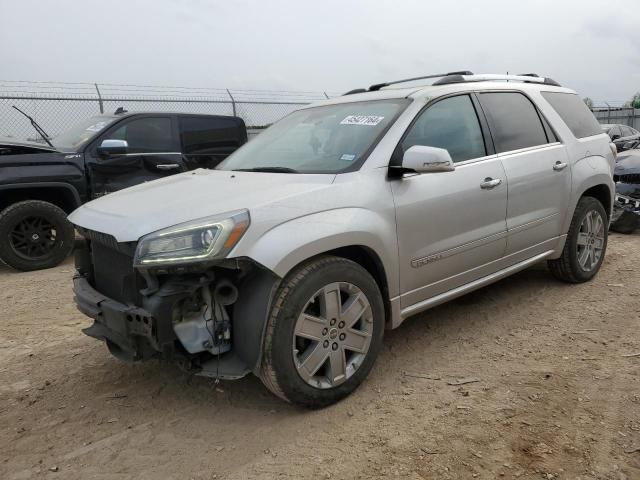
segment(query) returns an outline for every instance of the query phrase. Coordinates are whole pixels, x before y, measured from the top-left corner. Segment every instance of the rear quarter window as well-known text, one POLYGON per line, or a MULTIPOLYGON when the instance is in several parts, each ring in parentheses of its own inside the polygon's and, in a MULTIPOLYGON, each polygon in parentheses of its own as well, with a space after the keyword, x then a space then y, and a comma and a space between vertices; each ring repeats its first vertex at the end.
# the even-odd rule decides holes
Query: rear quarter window
POLYGON ((583 138, 603 133, 602 128, 592 113, 583 101, 575 94, 555 92, 542 92, 542 96, 546 99, 560 116, 576 138, 583 138))

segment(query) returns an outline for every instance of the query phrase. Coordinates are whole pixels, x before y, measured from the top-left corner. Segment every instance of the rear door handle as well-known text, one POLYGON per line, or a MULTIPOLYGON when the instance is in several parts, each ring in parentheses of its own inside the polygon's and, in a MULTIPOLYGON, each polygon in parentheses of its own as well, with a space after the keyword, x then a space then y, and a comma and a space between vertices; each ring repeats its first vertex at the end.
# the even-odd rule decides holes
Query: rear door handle
POLYGON ((486 177, 484 181, 480 183, 480 187, 483 189, 490 189, 494 188, 502 183, 502 179, 494 179, 490 177, 486 177))
POLYGON ((556 171, 560 171, 564 169, 568 166, 568 163, 566 162, 562 162, 558 161, 554 164, 553 169, 556 171))
POLYGON ((180 165, 175 163, 173 164, 157 164, 156 167, 157 169, 162 170, 166 170, 179 169, 180 167, 180 165))

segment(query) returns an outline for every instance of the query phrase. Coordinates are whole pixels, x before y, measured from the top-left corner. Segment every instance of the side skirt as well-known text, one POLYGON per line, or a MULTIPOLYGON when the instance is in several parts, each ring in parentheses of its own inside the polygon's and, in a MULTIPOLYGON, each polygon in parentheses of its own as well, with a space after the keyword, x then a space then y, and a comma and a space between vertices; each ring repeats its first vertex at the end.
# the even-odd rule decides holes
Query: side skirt
POLYGON ((509 276, 514 273, 523 270, 540 261, 548 258, 553 255, 554 250, 549 250, 491 274, 478 279, 469 283, 440 294, 404 308, 400 310, 399 320, 398 324, 393 326, 394 328, 400 325, 406 318, 441 304, 509 276))

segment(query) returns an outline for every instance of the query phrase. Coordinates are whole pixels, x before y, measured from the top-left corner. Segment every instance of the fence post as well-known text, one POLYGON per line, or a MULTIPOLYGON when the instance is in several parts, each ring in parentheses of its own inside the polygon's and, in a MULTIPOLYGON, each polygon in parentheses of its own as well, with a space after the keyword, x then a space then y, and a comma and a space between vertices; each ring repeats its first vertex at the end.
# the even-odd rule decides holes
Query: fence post
POLYGON ((233 116, 237 116, 236 111, 236 105, 235 100, 231 93, 229 89, 226 89, 227 92, 231 100, 233 112, 233 116))
POLYGON ((99 89, 97 83, 94 84, 97 92, 100 111, 101 114, 105 113, 104 112, 104 108, 100 90, 99 89))
POLYGON ((608 111, 607 124, 610 124, 611 114, 611 108, 608 102, 604 102, 607 106, 608 108, 607 113, 608 111))

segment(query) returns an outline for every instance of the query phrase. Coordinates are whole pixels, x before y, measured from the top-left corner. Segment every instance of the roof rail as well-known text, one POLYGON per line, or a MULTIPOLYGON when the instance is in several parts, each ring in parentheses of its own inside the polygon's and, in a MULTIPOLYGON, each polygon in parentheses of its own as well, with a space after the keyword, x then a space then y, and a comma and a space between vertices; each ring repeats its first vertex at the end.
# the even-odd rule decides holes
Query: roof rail
POLYGON ((457 71, 441 74, 435 74, 424 76, 416 77, 394 81, 376 84, 373 85, 368 88, 368 91, 377 91, 385 87, 396 84, 409 82, 419 80, 443 77, 457 75, 473 75, 473 72, 469 71, 457 71))
POLYGON ((351 90, 343 94, 343 96, 354 94, 367 92, 367 89, 363 88, 358 88, 351 90))
POLYGON ((458 83, 489 81, 518 81, 526 83, 535 83, 556 86, 560 87, 561 85, 553 79, 546 77, 541 77, 534 73, 529 73, 527 74, 516 75, 494 74, 480 74, 476 75, 460 74, 454 74, 446 76, 433 83, 433 85, 444 85, 458 83))

